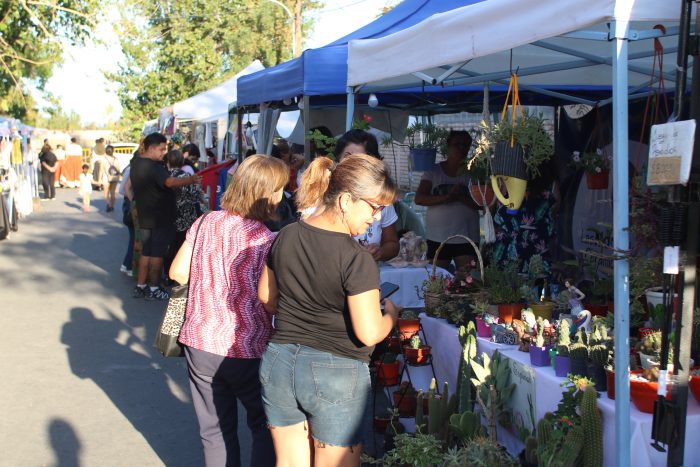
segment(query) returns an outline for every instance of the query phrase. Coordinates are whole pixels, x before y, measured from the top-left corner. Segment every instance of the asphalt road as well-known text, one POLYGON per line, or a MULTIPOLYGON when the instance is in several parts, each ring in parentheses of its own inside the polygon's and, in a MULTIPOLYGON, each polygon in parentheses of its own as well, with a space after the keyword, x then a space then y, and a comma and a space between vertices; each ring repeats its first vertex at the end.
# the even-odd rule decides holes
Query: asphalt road
MULTIPOLYGON (((22 220, 19 231, 0 243, 0 340, 3 354, 0 363, 0 466, 197 466, 203 463, 198 427, 191 400, 184 359, 161 357, 151 345, 165 306, 165 302, 148 302, 130 297, 135 282, 119 272, 127 241, 127 230, 121 223, 121 199, 113 213, 104 212, 105 203, 100 192, 93 192, 93 212, 83 214, 76 189, 57 189, 57 200, 41 202, 41 210, 22 220)), ((242 407, 239 411, 243 465, 248 465, 247 447, 250 442, 242 407)))

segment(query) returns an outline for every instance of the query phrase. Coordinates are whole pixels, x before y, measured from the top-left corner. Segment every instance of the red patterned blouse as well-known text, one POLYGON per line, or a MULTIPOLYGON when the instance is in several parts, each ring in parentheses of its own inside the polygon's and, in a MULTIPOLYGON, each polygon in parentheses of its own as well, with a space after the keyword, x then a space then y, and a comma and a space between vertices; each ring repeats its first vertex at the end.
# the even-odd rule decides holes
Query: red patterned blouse
POLYGON ((257 298, 259 278, 274 236, 261 222, 243 218, 225 211, 216 211, 207 216, 197 238, 197 246, 193 245, 198 225, 202 218, 197 219, 187 233, 186 240, 194 251, 189 282, 189 295, 186 312, 186 319, 178 339, 184 345, 221 356, 246 359, 260 358, 272 333, 271 319, 257 298))

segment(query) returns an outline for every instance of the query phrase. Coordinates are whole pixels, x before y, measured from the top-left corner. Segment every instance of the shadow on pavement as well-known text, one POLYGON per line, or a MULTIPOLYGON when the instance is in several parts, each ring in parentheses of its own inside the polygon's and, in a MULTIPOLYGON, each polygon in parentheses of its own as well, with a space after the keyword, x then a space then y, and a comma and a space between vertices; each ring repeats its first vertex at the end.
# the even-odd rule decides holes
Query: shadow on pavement
POLYGON ((82 446, 78 437, 70 423, 63 419, 58 418, 52 420, 49 424, 48 429, 50 442, 56 456, 56 467, 76 467, 80 466, 79 458, 82 446))
POLYGON ((152 352, 144 346, 143 340, 132 332, 131 328, 111 314, 111 319, 97 319, 91 309, 76 306, 70 310, 70 321, 64 324, 60 341, 66 345, 71 370, 78 377, 92 380, 110 399, 115 406, 142 435, 166 466, 183 466, 202 465, 203 461, 200 447, 197 442, 198 434, 196 422, 193 423, 192 410, 188 397, 151 356, 152 352))

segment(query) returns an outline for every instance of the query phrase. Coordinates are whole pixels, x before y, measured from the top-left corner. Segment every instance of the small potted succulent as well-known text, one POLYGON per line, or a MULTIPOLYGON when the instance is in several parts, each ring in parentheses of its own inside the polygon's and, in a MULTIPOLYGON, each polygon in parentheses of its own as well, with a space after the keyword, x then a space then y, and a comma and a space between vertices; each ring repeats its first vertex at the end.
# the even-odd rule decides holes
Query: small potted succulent
MULTIPOLYGON (((654 403, 658 397, 658 383, 659 371, 657 367, 645 370, 634 370, 630 372, 630 398, 639 411, 646 413, 653 413, 654 407, 654 403)), ((666 398, 670 398, 670 392, 666 394, 666 398)))
POLYGON ((488 313, 488 308, 489 304, 484 301, 478 300, 473 304, 471 306, 475 317, 477 333, 478 337, 491 338, 491 324, 498 324, 498 318, 488 313))
POLYGON ((445 290, 445 280, 443 276, 438 274, 431 274, 427 279, 423 281, 422 287, 419 291, 418 286, 416 286, 416 291, 419 299, 423 299, 426 312, 431 313, 440 304, 442 296, 445 290))
POLYGON ((402 341, 406 342, 419 332, 420 326, 420 319, 417 312, 411 309, 403 309, 397 322, 398 334, 402 341))
POLYGON ((569 356, 569 347, 571 343, 570 338, 570 326, 568 320, 562 319, 559 325, 559 331, 557 345, 557 354, 554 361, 554 367, 556 376, 561 377, 566 377, 571 371, 571 362, 569 356))
POLYGON ((577 341, 569 345, 569 356, 571 363, 571 373, 575 375, 586 377, 588 376, 588 336, 584 329, 579 328, 577 335, 577 341))
POLYGON ((397 408, 401 417, 414 417, 416 412, 417 404, 417 392, 408 381, 402 381, 397 390, 392 393, 392 398, 394 406, 397 408))
POLYGON ((609 182, 609 177, 610 163, 612 159, 612 154, 606 154, 603 149, 598 148, 594 151, 586 152, 582 154, 578 151, 572 152, 572 166, 577 170, 584 170, 588 189, 593 190, 603 190, 608 188, 609 182))
POLYGON ((549 348, 545 345, 544 336, 544 327, 549 324, 539 316, 537 322, 537 333, 535 343, 530 345, 529 351, 531 364, 534 366, 549 366, 550 362, 549 353, 549 348))
POLYGON ((415 365, 420 365, 428 362, 431 354, 431 347, 423 343, 419 335, 415 334, 410 340, 410 344, 403 347, 405 356, 408 364, 415 365))
POLYGON ((661 351, 662 331, 657 331, 645 336, 640 342, 639 351, 640 363, 643 369, 649 369, 658 366, 661 351))
POLYGON ((399 383, 400 363, 396 358, 396 354, 390 352, 386 352, 381 356, 380 360, 375 362, 375 365, 377 373, 377 381, 380 386, 394 386, 399 383))

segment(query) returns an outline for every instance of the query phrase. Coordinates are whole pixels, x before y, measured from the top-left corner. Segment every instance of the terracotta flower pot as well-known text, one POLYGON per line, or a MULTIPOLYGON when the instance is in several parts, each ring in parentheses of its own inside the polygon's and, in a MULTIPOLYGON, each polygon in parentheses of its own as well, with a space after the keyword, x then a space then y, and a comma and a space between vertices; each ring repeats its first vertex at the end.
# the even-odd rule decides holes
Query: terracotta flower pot
POLYGON ((513 319, 521 319, 522 304, 498 304, 499 316, 499 322, 506 324, 511 324, 513 319))
POLYGON ((614 370, 606 369, 607 389, 608 398, 614 400, 615 398, 615 374, 614 370))
POLYGON ((375 416, 373 422, 374 428, 376 432, 383 434, 386 430, 391 419, 375 416))
POLYGON ((411 338, 419 332, 420 326, 420 319, 398 319, 397 324, 399 335, 402 341, 410 340, 411 338))
POLYGON ((538 302, 530 303, 529 305, 533 312, 536 318, 541 316, 543 320, 552 320, 552 312, 554 307, 554 303, 550 301, 545 301, 543 302, 538 302))
POLYGON ((417 403, 415 394, 406 394, 402 395, 399 391, 392 392, 392 397, 394 405, 398 409, 400 417, 414 417, 416 412, 417 403))
POLYGON ((407 345, 406 344, 403 348, 407 363, 414 365, 419 365, 428 362, 431 354, 431 346, 423 346, 417 349, 415 349, 407 345))
POLYGON ((604 170, 599 173, 593 172, 586 172, 586 180, 588 189, 593 190, 598 190, 607 189, 609 185, 608 181, 609 179, 609 170, 604 170))
POLYGON ((475 184, 470 185, 470 192, 472 200, 478 205, 482 207, 487 206, 492 206, 495 200, 495 195, 490 183, 485 182, 479 185, 475 184))
POLYGON ((393 386, 398 385, 399 381, 400 365, 399 361, 394 361, 396 362, 390 363, 376 362, 375 364, 377 371, 377 381, 379 385, 386 386, 393 386))

